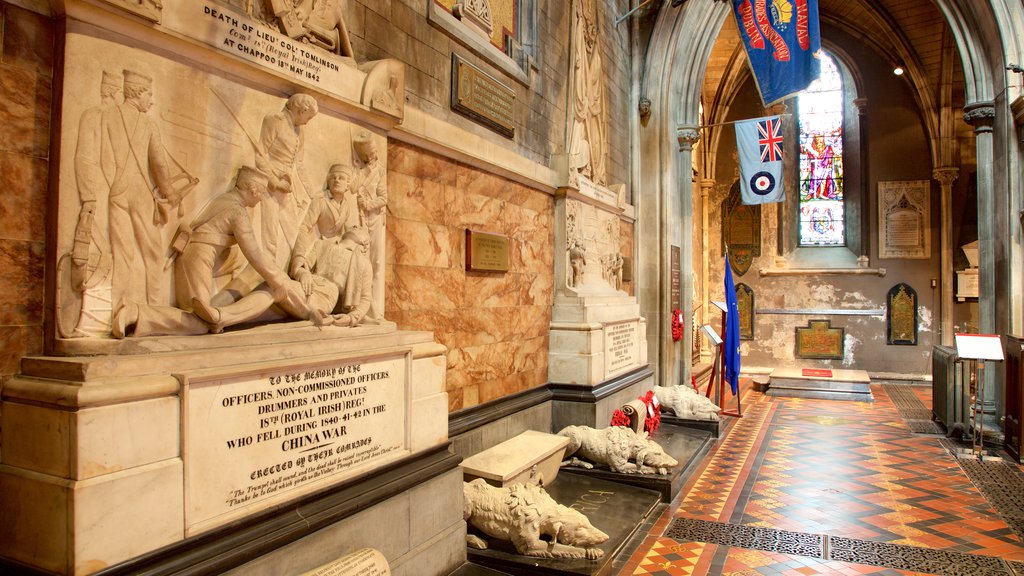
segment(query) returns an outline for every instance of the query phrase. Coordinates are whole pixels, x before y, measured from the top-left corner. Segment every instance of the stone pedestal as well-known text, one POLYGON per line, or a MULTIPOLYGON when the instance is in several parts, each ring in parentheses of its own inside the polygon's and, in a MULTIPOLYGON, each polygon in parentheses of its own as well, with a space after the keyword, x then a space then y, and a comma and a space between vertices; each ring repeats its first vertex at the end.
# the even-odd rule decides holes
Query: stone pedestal
MULTIPOLYGON (((382 327, 319 330, 296 323, 219 336, 134 339, 136 354, 24 358, 23 372, 3 387, 0 489, 0 557, 57 574, 87 574, 253 516, 444 445, 447 441, 447 403, 444 348, 425 332, 398 332, 382 327)), ((452 482, 452 499, 460 493, 460 483, 452 482)))

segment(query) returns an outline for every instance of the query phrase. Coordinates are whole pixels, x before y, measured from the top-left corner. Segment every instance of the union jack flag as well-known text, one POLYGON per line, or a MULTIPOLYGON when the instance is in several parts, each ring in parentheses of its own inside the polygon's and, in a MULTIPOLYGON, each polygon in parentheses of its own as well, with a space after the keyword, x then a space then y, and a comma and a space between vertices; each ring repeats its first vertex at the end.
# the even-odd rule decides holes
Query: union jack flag
POLYGON ((778 118, 771 118, 758 122, 758 140, 760 148, 760 156, 761 162, 775 162, 782 159, 782 146, 783 139, 781 133, 780 122, 778 118))

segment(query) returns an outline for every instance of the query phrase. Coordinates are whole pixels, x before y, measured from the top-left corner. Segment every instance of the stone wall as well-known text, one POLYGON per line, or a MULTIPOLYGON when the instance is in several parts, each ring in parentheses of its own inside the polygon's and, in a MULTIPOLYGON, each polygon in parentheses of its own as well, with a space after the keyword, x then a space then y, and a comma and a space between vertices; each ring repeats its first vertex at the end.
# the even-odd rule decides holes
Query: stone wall
POLYGON ((432 330, 437 341, 447 346, 449 411, 465 408, 547 383, 548 331, 551 316, 553 276, 553 196, 402 143, 390 142, 388 158, 389 219, 388 223, 386 316, 404 330, 432 330), (465 267, 465 229, 508 235, 510 242, 510 270, 506 273, 466 272, 465 267))
POLYGON ((0 196, 0 342, 0 386, 19 370, 21 356, 43 352, 43 292, 47 183, 49 160, 49 128, 50 124, 54 33, 48 19, 22 8, 0 1, 0 159, 0 182, 4 191, 0 196))

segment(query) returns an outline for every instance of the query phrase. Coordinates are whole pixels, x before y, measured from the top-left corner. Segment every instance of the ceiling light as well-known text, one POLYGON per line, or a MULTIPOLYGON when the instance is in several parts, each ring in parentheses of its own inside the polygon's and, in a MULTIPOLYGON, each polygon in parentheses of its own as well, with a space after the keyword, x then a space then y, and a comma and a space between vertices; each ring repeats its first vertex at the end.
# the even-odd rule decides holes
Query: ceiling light
POLYGON ((904 69, 901 65, 896 65, 893 69, 893 74, 897 76, 902 76, 904 73, 904 69))

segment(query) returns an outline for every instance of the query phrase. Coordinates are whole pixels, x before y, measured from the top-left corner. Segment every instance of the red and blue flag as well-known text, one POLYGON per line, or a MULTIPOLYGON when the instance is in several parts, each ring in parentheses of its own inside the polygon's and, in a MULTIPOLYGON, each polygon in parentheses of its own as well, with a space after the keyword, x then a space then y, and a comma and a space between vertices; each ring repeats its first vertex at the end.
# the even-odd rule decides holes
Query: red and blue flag
POLYGON ((787 98, 804 89, 819 76, 820 29, 818 17, 818 0, 732 0, 735 15, 753 73, 763 100, 766 106, 787 98))

